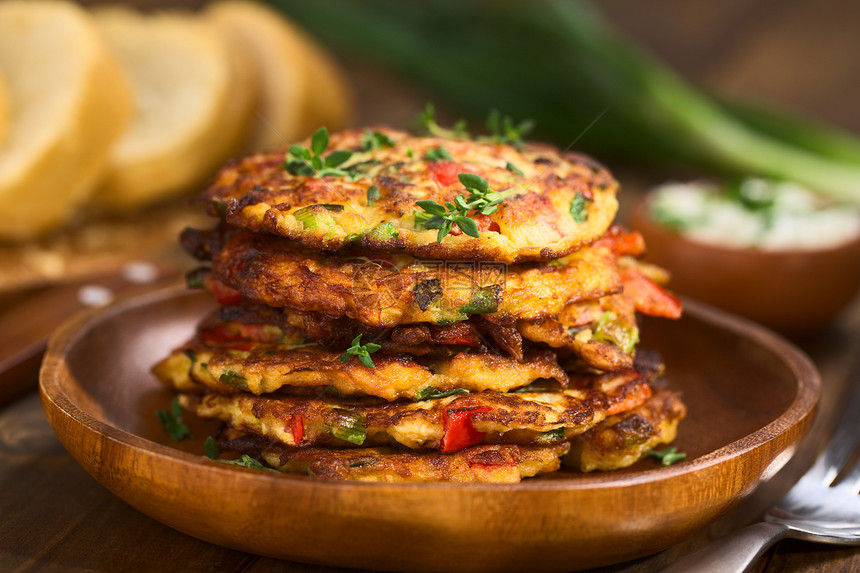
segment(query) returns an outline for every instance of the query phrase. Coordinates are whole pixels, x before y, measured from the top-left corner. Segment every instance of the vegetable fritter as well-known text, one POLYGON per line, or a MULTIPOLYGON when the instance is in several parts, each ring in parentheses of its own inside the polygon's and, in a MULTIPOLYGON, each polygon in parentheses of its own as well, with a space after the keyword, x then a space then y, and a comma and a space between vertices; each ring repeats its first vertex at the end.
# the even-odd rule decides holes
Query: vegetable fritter
POLYGON ((372 367, 357 359, 343 360, 345 348, 334 352, 315 343, 251 343, 250 347, 244 343, 209 343, 199 338, 174 352, 153 368, 156 376, 169 387, 182 391, 200 392, 205 388, 222 393, 249 392, 255 395, 273 392, 284 387, 330 387, 345 395, 369 395, 391 400, 399 398, 413 398, 427 388, 446 390, 462 388, 472 391, 494 390, 504 392, 527 385, 538 379, 553 379, 565 387, 569 377, 557 364, 555 355, 552 351, 528 349, 521 362, 509 357, 486 353, 461 352, 449 358, 427 358, 381 352, 372 354, 372 367))
POLYGON ((409 254, 418 257, 451 260, 479 260, 509 263, 560 258, 597 239, 607 230, 617 211, 617 183, 607 170, 592 159, 575 153, 563 153, 551 146, 530 144, 515 146, 427 136, 420 137, 385 128, 375 128, 380 145, 368 145, 367 130, 352 130, 333 134, 327 142, 320 137, 291 148, 291 153, 273 152, 249 156, 224 167, 206 194, 212 214, 223 214, 229 224, 254 231, 281 235, 310 248, 333 251, 350 247, 372 252, 409 254), (488 193, 502 201, 493 207, 464 211, 472 224, 456 223, 440 241, 438 227, 428 220, 428 213, 417 201, 433 201, 442 209, 457 210, 456 196, 472 197, 459 175, 475 174, 488 184, 488 193))
POLYGON ((184 239, 190 251, 206 250, 205 257, 211 257, 213 277, 239 293, 243 298, 275 307, 287 307, 352 318, 371 326, 388 327, 406 323, 425 322, 443 324, 465 320, 471 315, 492 313, 524 320, 532 320, 557 314, 570 302, 597 298, 620 291, 622 284, 613 253, 607 246, 587 247, 551 263, 510 265, 491 262, 454 261, 427 261, 404 255, 351 256, 310 252, 296 247, 289 241, 251 233, 224 232, 215 234, 208 240, 189 230, 184 239))
POLYGON ((665 390, 655 390, 654 395, 640 406, 626 412, 609 417, 593 428, 575 437, 571 443, 571 450, 564 460, 565 465, 575 467, 586 472, 597 470, 605 471, 626 467, 634 463, 656 446, 669 443, 675 439, 678 425, 686 414, 686 406, 681 402, 679 394, 665 390))
POLYGON ((636 371, 629 371, 621 374, 594 376, 583 386, 573 389, 503 393, 491 392, 469 393, 458 389, 455 394, 428 391, 428 399, 415 402, 385 402, 324 396, 308 399, 288 397, 268 398, 245 394, 223 395, 212 393, 201 396, 182 395, 182 404, 202 418, 219 418, 235 430, 258 434, 288 446, 321 446, 350 447, 400 444, 413 449, 432 449, 448 453, 482 443, 507 443, 542 445, 564 441, 591 428, 605 418, 641 405, 651 394, 648 376, 636 371))
POLYGON ((634 350, 638 335, 633 302, 622 295, 612 295, 595 300, 571 303, 556 317, 530 321, 506 319, 491 315, 476 315, 465 321, 443 326, 425 323, 399 325, 391 328, 371 327, 352 319, 334 317, 324 313, 278 309, 258 304, 242 303, 220 307, 220 325, 211 327, 234 332, 236 342, 243 340, 248 344, 262 334, 262 341, 271 340, 271 330, 296 333, 301 341, 313 341, 332 348, 340 348, 361 333, 365 340, 380 344, 384 351, 422 356, 447 357, 468 348, 473 352, 505 353, 518 360, 523 358, 524 349, 531 341, 557 348, 564 348, 578 356, 588 365, 604 371, 617 371, 632 366, 634 350))

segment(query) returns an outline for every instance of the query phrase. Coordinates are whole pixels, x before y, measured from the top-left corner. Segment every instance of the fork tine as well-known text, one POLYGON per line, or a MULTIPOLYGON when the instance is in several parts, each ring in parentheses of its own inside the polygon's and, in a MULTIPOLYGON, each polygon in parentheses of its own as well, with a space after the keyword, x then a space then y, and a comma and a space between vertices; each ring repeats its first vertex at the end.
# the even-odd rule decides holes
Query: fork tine
POLYGON ((844 474, 838 485, 832 488, 846 494, 856 494, 860 493, 860 459, 857 459, 849 472, 844 474))
POLYGON ((831 485, 848 458, 860 442, 860 369, 856 369, 851 376, 852 387, 843 413, 831 439, 830 444, 818 458, 807 474, 822 480, 825 485, 831 485))

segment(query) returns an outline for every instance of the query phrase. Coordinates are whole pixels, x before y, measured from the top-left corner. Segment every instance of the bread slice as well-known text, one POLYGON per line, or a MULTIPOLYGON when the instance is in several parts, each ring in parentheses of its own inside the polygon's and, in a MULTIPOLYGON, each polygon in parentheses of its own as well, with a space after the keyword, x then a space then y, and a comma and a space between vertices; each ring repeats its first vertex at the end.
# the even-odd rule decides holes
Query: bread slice
POLYGON ((316 42, 278 11, 248 0, 223 0, 211 3, 203 14, 223 28, 230 29, 245 42, 254 59, 250 64, 255 66, 261 79, 260 94, 246 150, 253 151, 287 145, 308 135, 324 124, 332 131, 345 127, 351 118, 352 98, 348 83, 334 61, 316 42))
POLYGON ((9 124, 9 97, 7 84, 1 72, 0 74, 0 146, 2 146, 8 132, 9 124))
POLYGON ((130 210, 193 190, 235 151, 242 142, 256 91, 253 79, 243 75, 239 59, 226 39, 207 21, 190 13, 170 12, 145 15, 128 8, 110 7, 94 11, 94 16, 109 44, 124 66, 131 79, 137 102, 133 123, 112 151, 109 171, 97 198, 103 205, 115 210, 130 210))
POLYGON ((47 0, 11 0, 0 3, 0 72, 6 78, 11 112, 6 138, 0 143, 0 202, 4 211, 0 221, 0 239, 27 239, 58 227, 68 219, 76 207, 88 198, 96 181, 104 170, 111 146, 123 130, 131 109, 130 91, 119 67, 106 48, 98 31, 85 11, 73 3, 47 0))

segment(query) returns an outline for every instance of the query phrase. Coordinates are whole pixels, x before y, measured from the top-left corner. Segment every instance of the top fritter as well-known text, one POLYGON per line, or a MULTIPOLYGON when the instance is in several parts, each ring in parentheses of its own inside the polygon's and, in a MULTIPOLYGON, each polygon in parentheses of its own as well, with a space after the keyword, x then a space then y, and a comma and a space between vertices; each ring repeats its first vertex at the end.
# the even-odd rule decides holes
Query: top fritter
POLYGON ((587 156, 564 152, 547 145, 524 144, 519 146, 431 136, 421 137, 385 128, 344 131, 330 136, 323 128, 303 145, 292 145, 287 153, 272 152, 245 157, 225 167, 206 194, 212 214, 226 217, 228 223, 255 231, 281 235, 311 248, 332 251, 353 249, 386 253, 401 253, 427 258, 513 262, 548 260, 562 257, 602 236, 617 213, 617 183, 605 168, 587 156))

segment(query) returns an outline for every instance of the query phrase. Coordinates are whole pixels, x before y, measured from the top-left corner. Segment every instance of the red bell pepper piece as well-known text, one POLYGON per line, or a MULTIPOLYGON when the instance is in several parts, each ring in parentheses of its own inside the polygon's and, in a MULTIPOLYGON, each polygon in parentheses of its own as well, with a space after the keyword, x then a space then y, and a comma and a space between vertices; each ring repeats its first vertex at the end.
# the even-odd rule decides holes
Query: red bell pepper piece
MULTIPOLYGON (((488 216, 479 213, 470 215, 468 216, 474 220, 480 232, 484 232, 489 231, 499 233, 500 229, 499 225, 488 216)), ((450 231, 451 235, 456 236, 461 235, 462 231, 458 225, 455 222, 450 231)))
POLYGON ((637 257, 641 255, 645 252, 645 244, 643 236, 637 231, 629 231, 618 225, 613 225, 608 230, 595 244, 608 247, 616 256, 621 256, 625 255, 637 257))
POLYGON ((211 274, 207 274, 204 278, 204 284, 206 289, 212 293, 218 303, 222 305, 236 304, 244 300, 242 296, 238 291, 216 279, 211 274))
POLYGON ((627 268, 620 272, 625 295, 631 298, 637 311, 645 315, 677 319, 681 316, 681 302, 677 297, 634 268, 627 268))
POLYGON ((470 168, 456 162, 448 161, 434 161, 428 163, 428 167, 435 180, 441 187, 445 188, 459 183, 458 173, 473 172, 470 168))
POLYGON ((450 408, 445 411, 443 418, 443 428, 444 432, 441 444, 441 453, 451 453, 480 443, 483 439, 484 433, 476 430, 473 424, 473 414, 491 411, 491 407, 474 407, 472 408, 450 408))
POLYGON ((293 415, 285 428, 285 430, 290 432, 293 437, 295 445, 299 445, 302 443, 304 430, 302 417, 298 415, 293 415))
POLYGON ((467 322, 461 322, 453 325, 441 328, 432 331, 432 340, 438 344, 449 345, 458 345, 477 346, 480 341, 473 325, 467 322))
POLYGON ((203 342, 208 345, 216 345, 227 346, 230 350, 249 351, 254 347, 254 342, 244 339, 240 333, 232 331, 222 325, 207 328, 202 335, 203 342))

